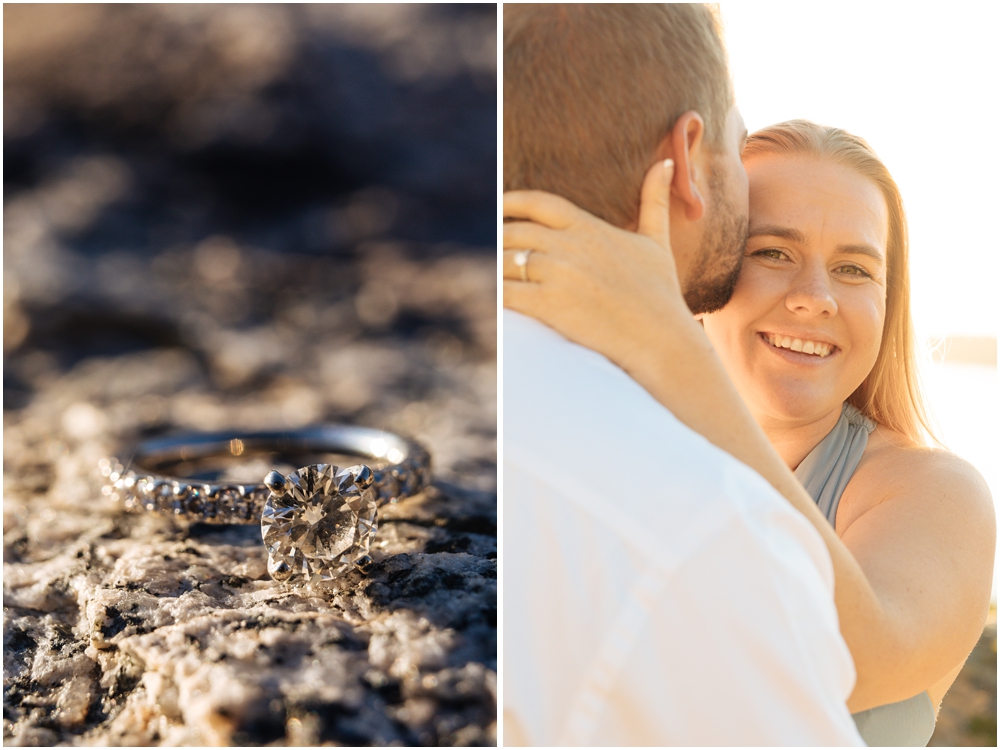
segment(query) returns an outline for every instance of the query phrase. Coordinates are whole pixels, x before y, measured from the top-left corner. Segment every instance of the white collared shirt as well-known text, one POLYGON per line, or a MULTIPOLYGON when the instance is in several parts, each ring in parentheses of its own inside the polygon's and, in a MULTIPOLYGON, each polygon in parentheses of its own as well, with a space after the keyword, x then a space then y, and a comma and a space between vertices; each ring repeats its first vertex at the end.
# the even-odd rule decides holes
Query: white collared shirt
POLYGON ((503 495, 504 741, 537 745, 863 745, 845 703, 856 679, 852 659, 840 634, 833 599, 833 566, 819 534, 763 478, 683 425, 625 373, 598 354, 571 343, 535 320, 504 310, 504 476, 503 495))

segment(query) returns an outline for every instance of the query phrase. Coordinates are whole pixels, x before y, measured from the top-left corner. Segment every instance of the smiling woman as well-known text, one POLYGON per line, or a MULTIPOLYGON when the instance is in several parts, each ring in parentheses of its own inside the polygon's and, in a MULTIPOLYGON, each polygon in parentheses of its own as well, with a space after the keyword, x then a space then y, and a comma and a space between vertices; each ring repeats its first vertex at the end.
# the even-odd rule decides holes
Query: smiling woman
MULTIPOLYGON (((833 562, 841 631, 854 659, 858 679, 848 703, 863 738, 871 745, 926 745, 934 728, 936 710, 980 634, 989 604, 995 521, 988 489, 976 470, 948 452, 926 447, 927 428, 913 365, 905 221, 900 194, 887 170, 863 140, 838 129, 793 120, 752 135, 743 156, 750 183, 749 235, 741 273, 729 305, 702 317, 703 331, 683 311, 672 264, 660 263, 660 278, 650 272, 648 245, 605 233, 604 225, 547 195, 507 194, 510 215, 548 226, 540 276, 531 285, 506 280, 505 302, 608 356, 684 422, 767 478, 821 533, 833 562), (600 331, 613 331, 606 341, 594 341, 600 331)), ((655 164, 647 178, 639 222, 640 234, 654 212, 663 221, 662 200, 645 200, 665 169, 655 164)), ((521 246, 530 230, 505 228, 505 247, 521 246)), ((660 225, 655 238, 669 255, 671 234, 660 225)))
MULTIPOLYGON (((885 249, 888 234, 885 202, 875 185, 848 168, 822 159, 804 159, 790 155, 759 156, 746 164, 752 185, 751 208, 753 217, 742 272, 730 305, 703 318, 705 329, 752 413, 767 431, 768 419, 811 419, 831 413, 831 398, 838 407, 867 378, 878 356, 886 308, 885 249)), ((826 433, 832 425, 818 425, 826 433)))
MULTIPOLYGON (((752 251, 768 247, 767 234, 797 244, 800 253, 810 242, 827 244, 833 253, 829 258, 831 284, 821 290, 831 298, 820 303, 837 305, 837 298, 852 302, 841 311, 842 325, 863 326, 864 311, 870 309, 869 322, 878 317, 878 328, 858 332, 852 342, 855 349, 866 345, 875 349, 861 379, 850 391, 850 402, 873 419, 921 443, 923 431, 932 435, 916 376, 915 349, 910 299, 908 231, 901 194, 889 171, 863 140, 838 128, 824 128, 799 119, 756 132, 744 151, 744 162, 756 185, 750 195, 755 217, 748 242, 748 256, 761 257, 752 251), (809 234, 807 226, 797 227, 795 222, 823 223, 809 234), (813 156, 813 163, 804 169, 805 156, 813 156), (800 214, 788 216, 796 205, 800 214)), ((810 303, 808 286, 795 292, 790 304, 810 303)), ((717 326, 705 325, 710 337, 717 326)))

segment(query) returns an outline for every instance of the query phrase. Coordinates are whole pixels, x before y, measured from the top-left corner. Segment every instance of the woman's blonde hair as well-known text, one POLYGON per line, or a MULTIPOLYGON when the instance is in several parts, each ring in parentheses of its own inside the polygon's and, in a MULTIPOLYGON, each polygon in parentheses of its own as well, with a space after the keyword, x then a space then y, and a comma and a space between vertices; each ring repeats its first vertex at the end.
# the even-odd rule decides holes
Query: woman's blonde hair
POLYGON ((841 129, 823 126, 804 120, 793 120, 764 128, 749 137, 744 153, 744 160, 765 154, 806 154, 821 157, 850 168, 875 183, 884 196, 888 210, 887 274, 885 319, 880 349, 871 372, 847 400, 871 419, 920 443, 926 443, 926 436, 935 439, 919 385, 917 369, 917 350, 910 308, 910 291, 908 265, 908 231, 902 199, 898 187, 886 167, 864 140, 841 129))

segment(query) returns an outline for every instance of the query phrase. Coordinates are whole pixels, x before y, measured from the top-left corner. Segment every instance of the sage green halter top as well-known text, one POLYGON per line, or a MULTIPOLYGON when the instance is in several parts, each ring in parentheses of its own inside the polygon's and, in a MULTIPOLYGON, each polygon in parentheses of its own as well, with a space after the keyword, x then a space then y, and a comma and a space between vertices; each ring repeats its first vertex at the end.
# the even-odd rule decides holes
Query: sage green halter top
MULTIPOLYGON (((841 495, 859 463, 875 424, 847 402, 835 427, 806 457, 794 472, 830 523, 834 525, 841 495)), ((852 715, 862 737, 868 746, 901 746, 924 747, 929 741, 935 728, 935 714, 933 705, 927 692, 923 692, 916 696, 902 701, 877 707, 852 715)))

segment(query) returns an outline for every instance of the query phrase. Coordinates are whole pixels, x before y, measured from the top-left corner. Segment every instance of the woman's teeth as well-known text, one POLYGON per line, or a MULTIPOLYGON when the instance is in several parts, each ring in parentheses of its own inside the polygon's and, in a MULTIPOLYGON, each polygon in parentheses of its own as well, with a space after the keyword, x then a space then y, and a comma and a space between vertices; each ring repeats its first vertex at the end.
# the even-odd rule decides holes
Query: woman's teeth
POLYGON ((824 343, 777 335, 767 334, 763 334, 766 341, 773 346, 807 354, 823 357, 829 356, 833 348, 832 345, 824 343))

